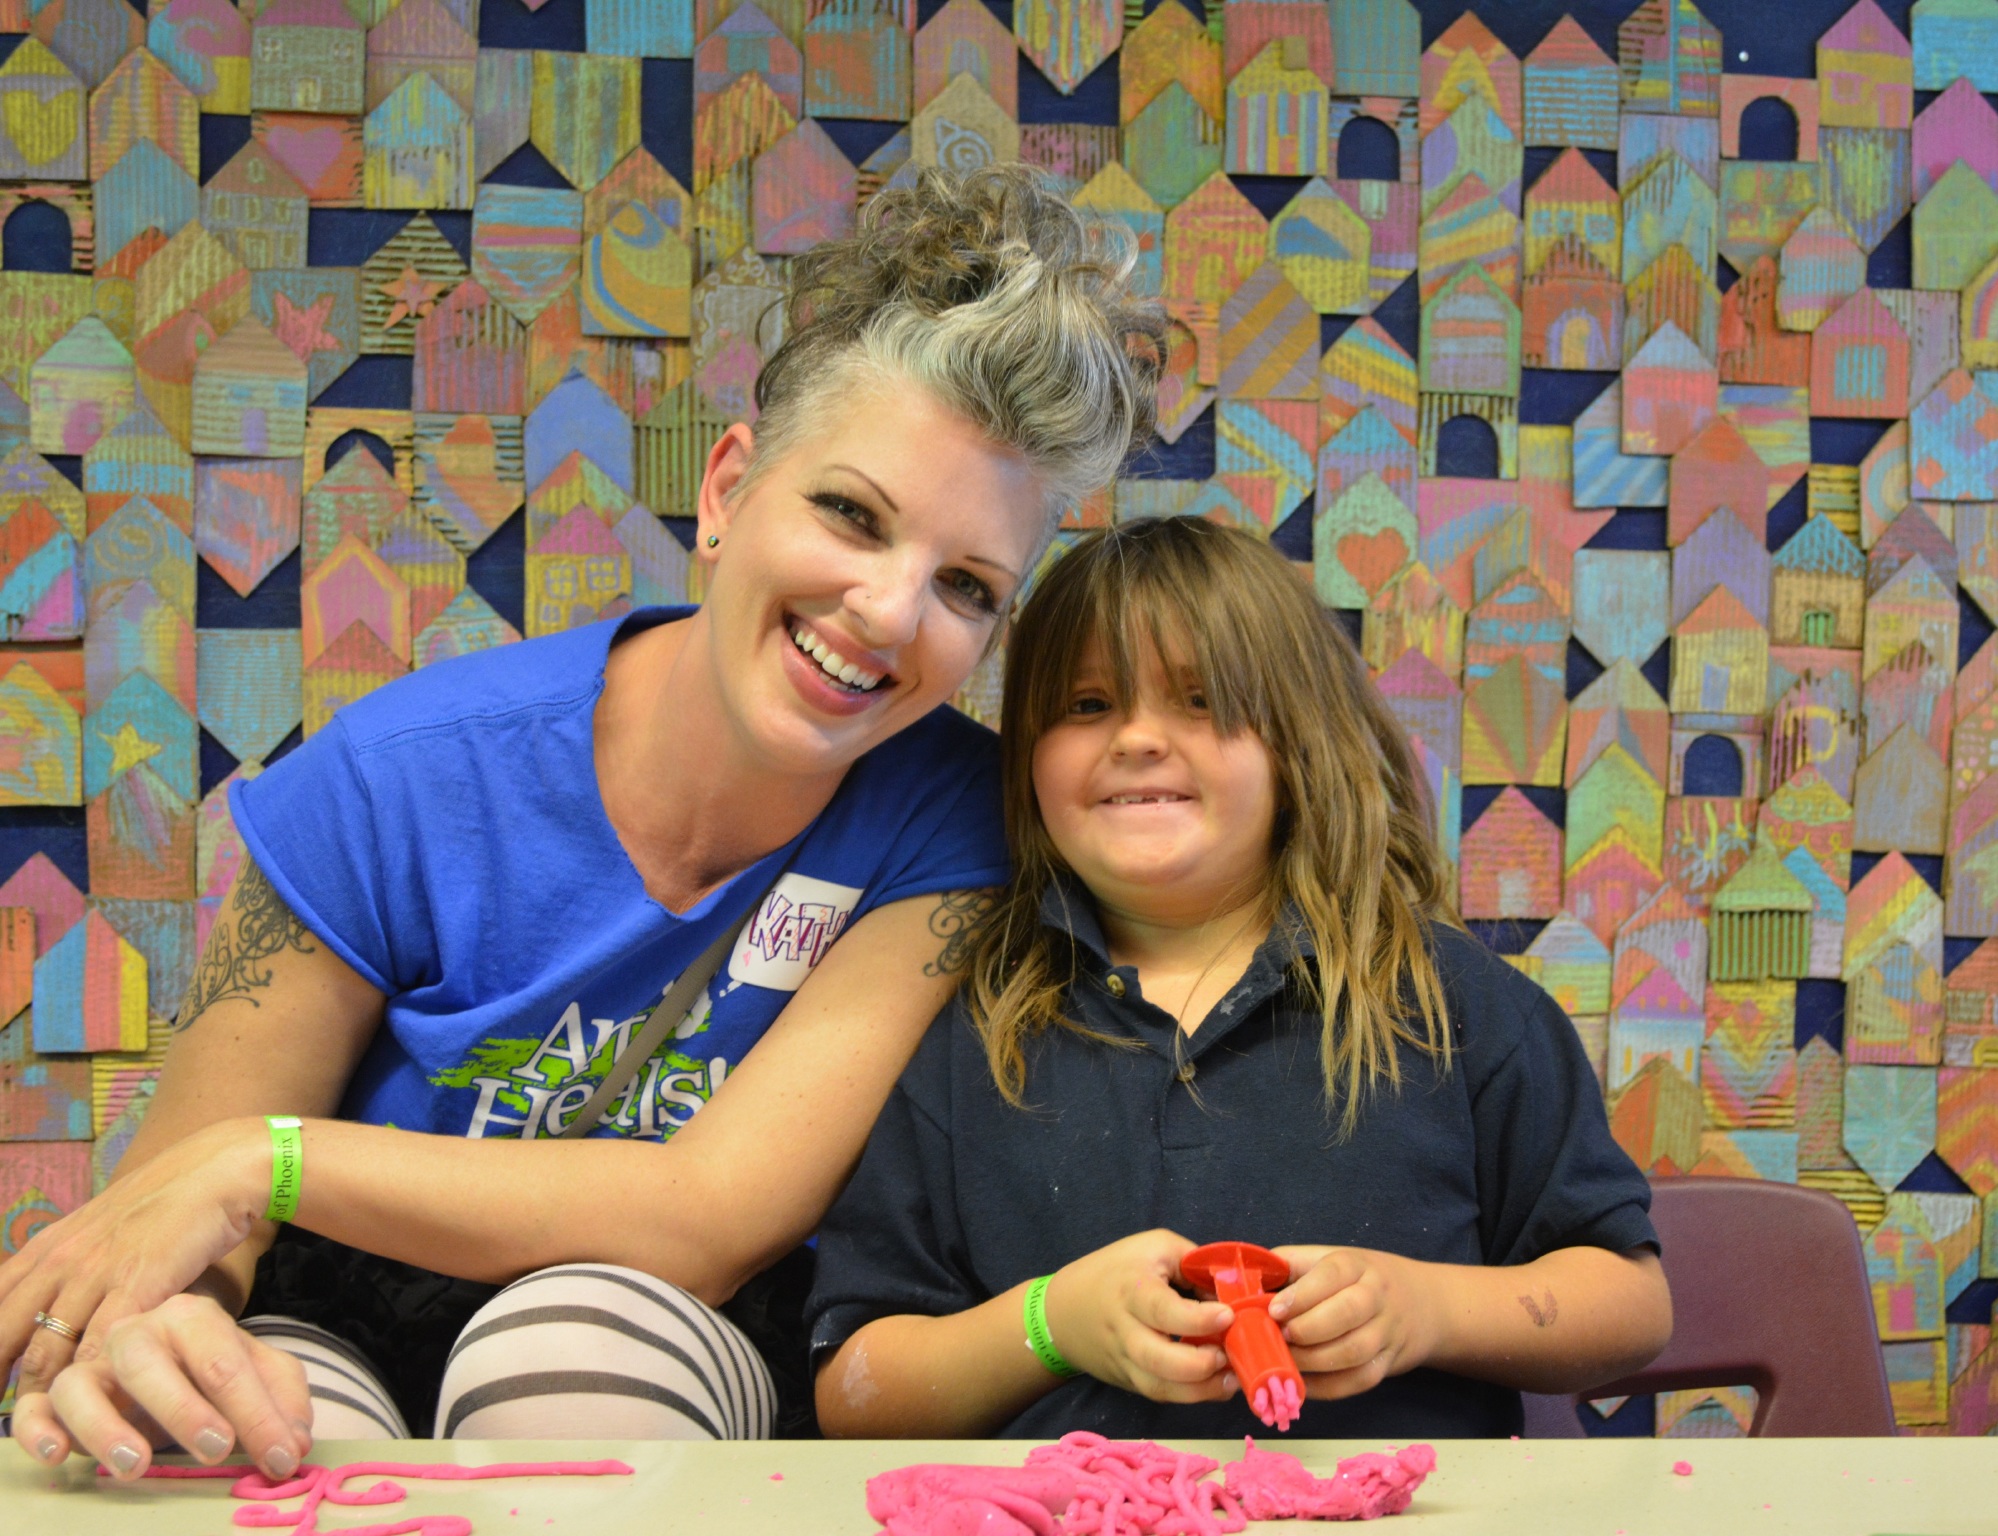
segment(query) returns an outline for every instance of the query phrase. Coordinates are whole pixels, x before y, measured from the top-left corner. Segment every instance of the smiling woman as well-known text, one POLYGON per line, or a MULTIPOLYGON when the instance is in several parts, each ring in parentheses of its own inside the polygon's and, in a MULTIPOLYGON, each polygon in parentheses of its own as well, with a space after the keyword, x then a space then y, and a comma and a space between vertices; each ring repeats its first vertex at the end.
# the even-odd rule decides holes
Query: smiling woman
POLYGON ((272 1474, 289 1473, 317 1435, 453 1433, 486 1438, 767 1434, 804 1357, 766 1359, 786 1297, 760 1274, 796 1254, 842 1182, 923 1027, 949 994, 986 889, 1006 877, 993 737, 944 706, 984 655, 1062 509, 1109 480, 1149 423, 1164 320, 1128 287, 1136 260, 1122 231, 1084 219, 1033 173, 1016 167, 920 181, 872 200, 856 233, 795 263, 784 342, 758 380, 758 422, 732 424, 711 449, 696 511, 707 598, 701 609, 657 609, 433 667, 361 699, 230 801, 250 860, 213 928, 148 1117, 111 1187, 0 1266, 0 1371, 23 1364, 14 1436, 45 1462, 82 1449, 129 1479, 169 1440, 216 1462, 238 1442, 272 1474))

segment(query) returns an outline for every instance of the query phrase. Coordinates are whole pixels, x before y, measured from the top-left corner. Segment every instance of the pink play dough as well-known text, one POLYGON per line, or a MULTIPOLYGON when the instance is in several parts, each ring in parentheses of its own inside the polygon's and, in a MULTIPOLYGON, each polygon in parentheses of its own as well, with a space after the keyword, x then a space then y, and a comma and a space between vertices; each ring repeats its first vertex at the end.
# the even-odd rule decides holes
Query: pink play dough
MULTIPOLYGON (((237 1508, 231 1518, 239 1527, 291 1527, 296 1536, 318 1536, 317 1516, 320 1505, 379 1505, 403 1501, 407 1491, 388 1477, 416 1480, 463 1481, 523 1477, 631 1475, 633 1469, 620 1461, 606 1460, 591 1462, 507 1463, 473 1467, 449 1464, 354 1463, 332 1468, 308 1464, 290 1479, 274 1482, 253 1466, 153 1466, 143 1475, 149 1479, 237 1479, 230 1490, 233 1497, 262 1501, 237 1508), (379 1474, 384 1480, 350 1493, 342 1487, 349 1478, 379 1474), (278 1510, 274 1501, 302 1498, 303 1502, 295 1512, 278 1510)), ((471 1536, 471 1520, 455 1515, 414 1516, 392 1523, 340 1528, 328 1536, 471 1536)))
POLYGON ((1243 1459, 1226 1466, 1222 1482, 1204 1480, 1218 1467, 1210 1458, 1177 1452, 1151 1442, 1120 1442, 1080 1431, 1029 1453, 1024 1468, 922 1464, 883 1474, 867 1482, 868 1511, 891 1536, 1219 1536, 1243 1530, 1249 1518, 1369 1519, 1402 1511, 1436 1462, 1429 1445, 1410 1446, 1395 1455, 1367 1454, 1342 1461, 1333 1479, 1316 1479, 1291 1455, 1258 1451, 1248 1439, 1243 1459))
POLYGON ((1331 1479, 1316 1478, 1291 1454, 1258 1450, 1249 1437, 1243 1458, 1225 1468, 1226 1486, 1251 1521, 1296 1518, 1341 1520, 1372 1519, 1405 1511, 1419 1485, 1435 1467, 1435 1451, 1427 1443, 1408 1447, 1392 1455, 1371 1453, 1344 1459, 1331 1479))

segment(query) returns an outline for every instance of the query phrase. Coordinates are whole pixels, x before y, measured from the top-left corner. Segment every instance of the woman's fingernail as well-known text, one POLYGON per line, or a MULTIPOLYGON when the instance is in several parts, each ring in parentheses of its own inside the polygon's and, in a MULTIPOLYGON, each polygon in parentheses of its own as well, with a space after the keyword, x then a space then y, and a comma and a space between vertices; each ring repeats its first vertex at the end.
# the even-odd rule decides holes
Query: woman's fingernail
POLYGON ((292 1420, 292 1426, 296 1434, 304 1441, 309 1443, 312 1437, 312 1429, 310 1424, 303 1420, 292 1420))
POLYGON ((218 1459, 228 1451, 230 1443, 228 1437, 211 1427, 202 1429, 195 1437, 194 1448, 199 1457, 210 1460, 218 1459))
POLYGON ((266 1471, 275 1478, 287 1478, 297 1469, 298 1459, 290 1450, 281 1446, 273 1446, 265 1453, 264 1462, 266 1471))
POLYGON ((138 1450, 128 1444, 119 1444, 112 1447, 107 1458, 116 1473, 122 1476, 128 1476, 139 1467, 141 1458, 138 1450))
POLYGON ((53 1435, 44 1434, 37 1443, 36 1450, 38 1457, 45 1462, 54 1462, 59 1459, 61 1448, 59 1441, 53 1435))

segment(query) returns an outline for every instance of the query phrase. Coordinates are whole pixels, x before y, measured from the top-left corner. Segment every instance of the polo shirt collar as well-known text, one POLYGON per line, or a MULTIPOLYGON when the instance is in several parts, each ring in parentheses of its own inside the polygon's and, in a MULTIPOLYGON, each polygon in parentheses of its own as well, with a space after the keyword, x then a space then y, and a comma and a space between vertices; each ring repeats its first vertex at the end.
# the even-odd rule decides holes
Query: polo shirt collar
MULTIPOLYGON (((1236 1006, 1223 1011, 1237 1021, 1280 992, 1287 982, 1289 965, 1295 956, 1316 957, 1310 931, 1293 903, 1287 905, 1281 917, 1256 952, 1246 970, 1226 998, 1236 1006)), ((1118 967, 1110 955, 1095 901, 1076 876, 1064 872, 1051 880, 1040 901, 1040 918, 1045 925, 1070 937, 1085 958, 1085 969, 1099 976, 1120 970, 1135 981, 1130 967, 1118 967)), ((1196 1055, 1226 1030, 1204 1028, 1196 1032, 1191 1044, 1196 1055)), ((1114 1006, 1112 1011, 1122 1017, 1128 1012, 1123 1006, 1114 1006)))

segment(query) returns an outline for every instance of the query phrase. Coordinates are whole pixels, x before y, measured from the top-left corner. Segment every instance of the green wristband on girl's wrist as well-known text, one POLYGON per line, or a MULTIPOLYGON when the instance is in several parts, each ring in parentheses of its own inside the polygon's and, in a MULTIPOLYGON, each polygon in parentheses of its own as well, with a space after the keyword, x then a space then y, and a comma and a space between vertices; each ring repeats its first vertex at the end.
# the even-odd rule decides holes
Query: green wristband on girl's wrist
POLYGON ((265 1116, 272 1147, 270 1198, 264 1218, 281 1222, 290 1221, 296 1213, 301 1187, 303 1151, 302 1122, 297 1116, 265 1116))
POLYGON ((1059 1377, 1071 1377, 1077 1374, 1076 1368, 1069 1364, 1054 1343, 1046 1319, 1045 1298, 1047 1289, 1053 1276, 1038 1277, 1029 1282, 1023 1302, 1023 1315, 1028 1345, 1044 1368, 1059 1377))

